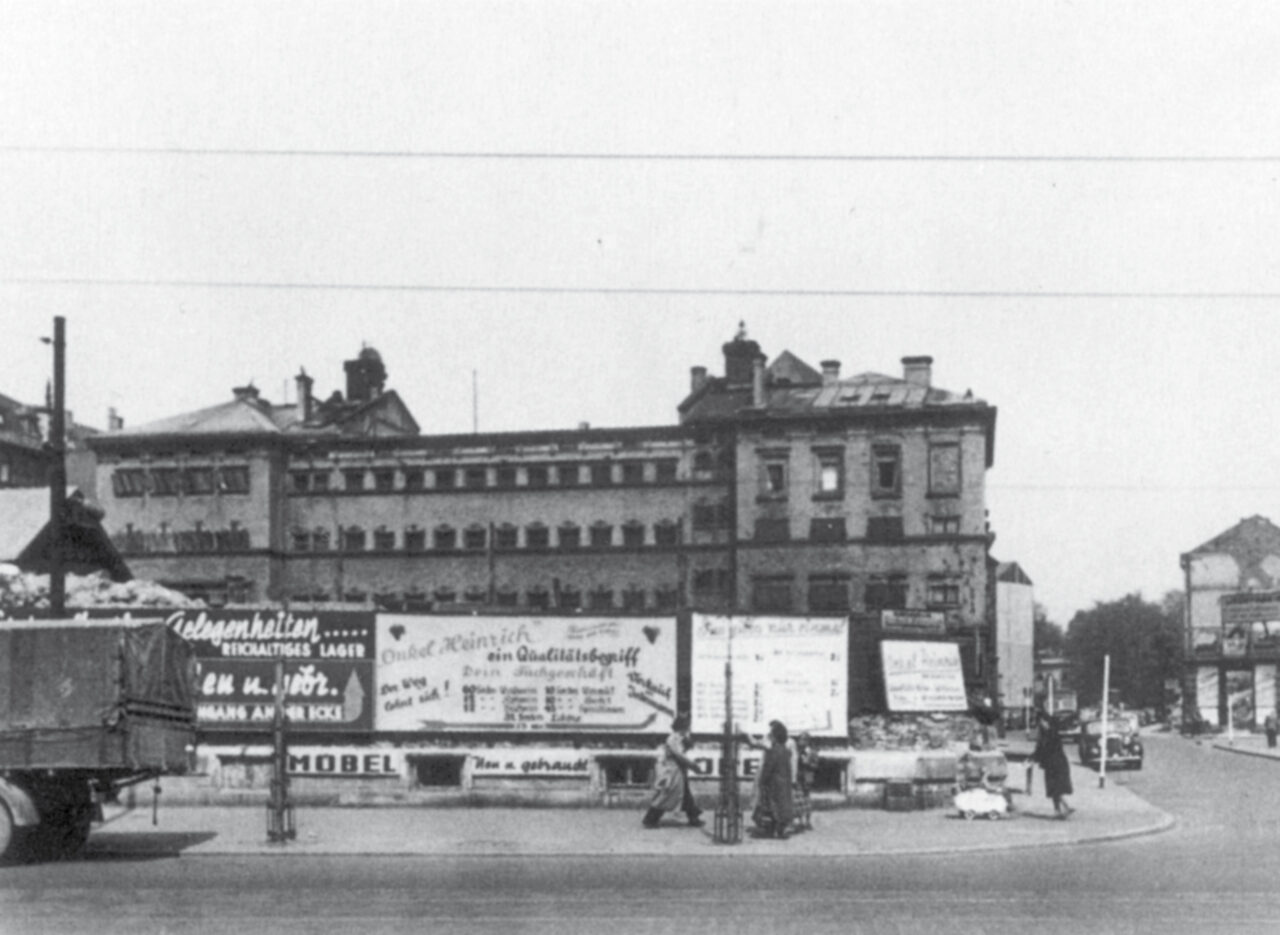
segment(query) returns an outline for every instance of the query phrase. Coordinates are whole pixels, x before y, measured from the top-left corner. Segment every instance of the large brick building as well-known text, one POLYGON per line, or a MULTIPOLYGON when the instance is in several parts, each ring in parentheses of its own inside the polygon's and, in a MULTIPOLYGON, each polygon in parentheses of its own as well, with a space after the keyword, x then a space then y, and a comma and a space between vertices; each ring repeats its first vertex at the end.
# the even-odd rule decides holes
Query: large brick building
POLYGON ((386 385, 387 371, 378 353, 367 347, 346 364, 346 391, 318 401, 305 372, 296 377, 297 403, 273 406, 248 386, 220 405, 91 439, 99 460, 97 492, 112 536, 136 574, 214 601, 315 603, 410 608, 465 604, 481 608, 667 612, 682 608, 790 613, 915 612, 976 645, 977 672, 994 661, 984 478, 993 458, 996 409, 981 400, 932 386, 930 357, 904 357, 901 377, 865 373, 842 379, 836 360, 814 368, 785 351, 771 362, 742 330, 725 347, 722 377, 695 366, 675 425, 425 436, 404 404, 386 385))

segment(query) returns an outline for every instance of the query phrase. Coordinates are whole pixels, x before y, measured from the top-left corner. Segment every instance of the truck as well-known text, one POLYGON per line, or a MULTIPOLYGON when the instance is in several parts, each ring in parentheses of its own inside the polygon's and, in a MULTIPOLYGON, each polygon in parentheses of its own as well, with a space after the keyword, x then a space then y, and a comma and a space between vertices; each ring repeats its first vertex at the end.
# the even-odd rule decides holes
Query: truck
POLYGON ((102 803, 114 800, 123 788, 162 776, 189 771, 196 742, 195 663, 189 645, 160 619, 48 619, 0 622, 0 863, 73 857, 84 849, 94 820, 102 820, 102 803))

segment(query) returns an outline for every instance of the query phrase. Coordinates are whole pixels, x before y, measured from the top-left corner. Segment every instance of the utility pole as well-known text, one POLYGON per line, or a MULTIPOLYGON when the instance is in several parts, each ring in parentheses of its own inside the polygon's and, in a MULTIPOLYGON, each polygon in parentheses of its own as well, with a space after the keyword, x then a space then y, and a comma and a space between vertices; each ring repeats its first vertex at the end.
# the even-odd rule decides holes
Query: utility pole
POLYGON ((49 558, 51 615, 56 619, 65 616, 65 576, 64 557, 66 497, 65 424, 65 319, 57 315, 54 319, 53 354, 53 397, 51 405, 49 438, 45 446, 51 458, 49 473, 50 495, 50 514, 48 554, 49 558))

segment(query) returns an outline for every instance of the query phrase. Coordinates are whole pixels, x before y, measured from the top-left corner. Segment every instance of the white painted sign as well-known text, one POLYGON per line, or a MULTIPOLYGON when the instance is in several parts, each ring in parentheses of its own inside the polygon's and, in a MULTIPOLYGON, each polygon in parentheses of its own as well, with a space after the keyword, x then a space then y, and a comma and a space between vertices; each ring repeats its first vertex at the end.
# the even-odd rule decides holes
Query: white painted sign
POLYGON ((886 699, 890 711, 958 711, 968 709, 958 646, 954 643, 925 641, 886 641, 881 643, 886 699))
POLYGON ((533 748, 496 748, 481 750, 472 750, 471 775, 478 777, 574 777, 589 778, 594 751, 579 749, 533 748))
POLYGON ((692 681, 692 729, 698 733, 722 732, 725 719, 725 661, 732 655, 733 719, 736 729, 756 735, 767 733, 770 720, 781 720, 792 733, 807 731, 816 735, 843 736, 847 733, 848 618, 784 617, 735 617, 695 614, 693 620, 691 677, 692 681))
POLYGON ((509 617, 377 615, 377 638, 375 728, 380 731, 467 731, 666 732, 675 713, 676 627, 674 618, 509 617))

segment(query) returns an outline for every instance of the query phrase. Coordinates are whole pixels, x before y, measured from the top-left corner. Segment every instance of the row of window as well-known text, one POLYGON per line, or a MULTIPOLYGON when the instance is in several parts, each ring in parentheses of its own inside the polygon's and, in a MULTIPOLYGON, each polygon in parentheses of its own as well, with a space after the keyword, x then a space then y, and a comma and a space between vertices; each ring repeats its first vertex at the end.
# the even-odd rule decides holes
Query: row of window
POLYGON ((356 588, 348 589, 337 595, 322 589, 295 593, 291 599, 298 602, 328 602, 365 603, 371 600, 379 606, 392 609, 454 603, 489 604, 500 607, 522 607, 545 610, 574 610, 642 612, 676 610, 679 590, 673 586, 660 586, 649 590, 633 585, 619 591, 605 586, 585 590, 569 585, 560 584, 550 588, 538 586, 523 591, 505 586, 496 588, 491 595, 487 587, 475 586, 460 590, 450 587, 441 587, 432 591, 412 590, 401 592, 370 592, 356 588))
POLYGON ((243 465, 223 465, 215 467, 210 466, 175 468, 127 468, 115 470, 112 475, 113 492, 117 498, 149 496, 193 496, 218 494, 246 494, 250 492, 250 475, 248 467, 243 465))
MULTIPOLYGON (((849 575, 817 574, 809 576, 807 583, 807 611, 813 613, 827 612, 848 613, 853 606, 853 587, 849 575)), ((796 612, 796 589, 792 576, 759 576, 752 581, 752 610, 759 612, 784 613, 796 612)), ((867 611, 907 608, 908 580, 906 574, 870 575, 863 591, 862 607, 867 611)), ((926 583, 925 599, 928 609, 945 610, 960 606, 961 590, 959 578, 931 577, 926 583)), ((721 572, 717 571, 701 582, 719 584, 721 572)), ((699 573, 694 576, 694 592, 699 594, 699 573)))
MULTIPOLYGON (((677 463, 674 458, 654 461, 631 460, 529 465, 512 465, 423 468, 345 468, 338 473, 343 491, 384 493, 397 491, 513 489, 519 487, 536 488, 654 484, 674 483, 677 478, 677 463)), ((294 470, 290 472, 291 489, 296 493, 323 493, 336 489, 333 472, 325 470, 294 470)))
MULTIPOLYGON (((886 542, 904 539, 903 517, 898 516, 868 517, 865 538, 873 542, 886 542)), ((844 542, 848 539, 847 525, 844 517, 811 519, 808 540, 815 542, 844 542)), ((754 531, 754 540, 762 542, 782 542, 791 541, 790 522, 789 518, 761 517, 756 520, 754 531)), ((927 534, 937 536, 952 536, 960 534, 960 517, 947 515, 926 517, 927 534)))
MULTIPOLYGON (((961 453, 958 443, 935 443, 928 447, 928 493, 932 496, 955 496, 961 493, 961 453)), ((896 444, 874 444, 872 448, 871 495, 876 498, 900 498, 902 494, 902 447, 896 444)), ((845 451, 839 447, 820 447, 813 449, 813 486, 815 499, 839 499, 845 494, 845 451)), ((759 495, 765 499, 785 499, 789 492, 791 479, 789 473, 792 448, 762 449, 759 453, 759 495)))
MULTIPOLYGON (((496 549, 542 549, 551 547, 551 527, 535 522, 522 528, 511 524, 492 526, 475 524, 460 530, 448 525, 436 526, 430 533, 431 548, 442 551, 464 550, 481 551, 491 546, 496 549)), ((416 526, 407 527, 399 537, 395 530, 382 527, 370 531, 354 526, 339 530, 338 547, 343 551, 393 551, 402 548, 409 553, 427 550, 428 531, 416 526)), ((602 521, 584 529, 574 524, 564 524, 556 530, 557 546, 562 549, 593 548, 608 548, 617 544, 634 548, 646 546, 646 526, 638 521, 622 524, 620 543, 615 541, 615 527, 602 521)), ((322 527, 313 530, 294 529, 291 544, 293 552, 325 552, 333 548, 330 530, 322 527)), ((679 525, 673 521, 654 523, 652 544, 658 546, 677 546, 680 538, 679 525)))

